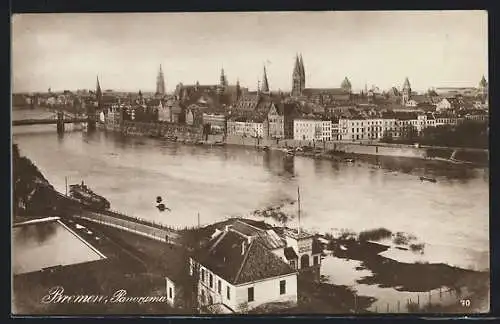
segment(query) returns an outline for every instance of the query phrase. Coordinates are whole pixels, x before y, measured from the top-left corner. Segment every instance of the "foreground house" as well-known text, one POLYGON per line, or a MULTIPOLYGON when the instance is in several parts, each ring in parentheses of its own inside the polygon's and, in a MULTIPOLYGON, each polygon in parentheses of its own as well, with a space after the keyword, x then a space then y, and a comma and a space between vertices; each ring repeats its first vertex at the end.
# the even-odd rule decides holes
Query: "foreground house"
MULTIPOLYGON (((265 246, 270 242, 257 235, 244 235, 228 226, 222 231, 218 231, 207 245, 196 252, 190 260, 190 274, 198 280, 198 299, 199 307, 202 312, 232 313, 237 312, 244 313, 254 308, 270 303, 282 303, 284 308, 296 305, 297 301, 297 271, 265 246)), ((278 241, 276 246, 279 250, 284 245, 278 241)))

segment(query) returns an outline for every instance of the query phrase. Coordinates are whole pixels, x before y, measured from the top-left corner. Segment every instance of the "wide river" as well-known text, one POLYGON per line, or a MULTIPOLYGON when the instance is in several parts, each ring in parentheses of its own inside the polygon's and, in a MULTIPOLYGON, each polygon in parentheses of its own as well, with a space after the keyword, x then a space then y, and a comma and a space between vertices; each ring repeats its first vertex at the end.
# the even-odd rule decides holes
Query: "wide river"
MULTIPOLYGON (((356 232, 382 227, 415 235, 419 242, 426 243, 424 255, 414 256, 393 254, 387 256, 410 262, 418 259, 431 262, 442 262, 466 268, 485 269, 489 267, 489 169, 471 169, 442 163, 400 158, 367 158, 350 164, 302 157, 286 158, 282 152, 262 152, 250 147, 220 147, 188 146, 156 139, 132 137, 125 138, 118 134, 100 131, 90 134, 79 132, 66 132, 61 138, 56 134, 55 125, 19 126, 13 128, 13 142, 19 145, 21 152, 32 160, 59 192, 65 192, 65 177, 69 184, 85 181, 94 191, 108 198, 114 210, 175 226, 197 225, 199 212, 202 225, 238 215, 245 216, 255 210, 286 203, 284 208, 293 218, 288 225, 296 226, 296 204, 288 204, 296 199, 298 186, 301 193, 301 225, 311 231, 328 232, 348 229, 356 232), (171 211, 159 212, 155 206, 156 196, 162 196, 171 211), (419 175, 435 176, 437 183, 419 182, 419 175)), ((32 116, 43 117, 42 112, 13 110, 13 120, 32 116)))

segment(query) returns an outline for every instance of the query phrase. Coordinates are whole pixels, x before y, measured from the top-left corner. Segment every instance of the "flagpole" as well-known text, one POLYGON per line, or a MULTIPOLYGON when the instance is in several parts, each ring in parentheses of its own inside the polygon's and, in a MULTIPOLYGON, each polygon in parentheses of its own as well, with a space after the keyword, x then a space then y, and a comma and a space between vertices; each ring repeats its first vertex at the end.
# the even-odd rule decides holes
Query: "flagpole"
POLYGON ((67 180, 67 176, 65 176, 65 195, 68 196, 68 187, 67 180))
POLYGON ((301 218, 300 200, 300 187, 297 188, 298 198, 298 233, 300 237, 301 227, 301 221, 300 216, 301 218))

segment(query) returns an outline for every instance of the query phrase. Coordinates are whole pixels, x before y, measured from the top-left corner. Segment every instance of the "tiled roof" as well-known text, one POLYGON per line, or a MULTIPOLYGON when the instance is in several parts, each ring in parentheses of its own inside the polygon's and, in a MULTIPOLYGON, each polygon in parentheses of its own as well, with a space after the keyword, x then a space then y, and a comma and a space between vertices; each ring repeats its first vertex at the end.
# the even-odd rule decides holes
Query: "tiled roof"
POLYGON ((234 231, 250 237, 258 238, 263 245, 267 248, 271 250, 282 248, 287 244, 271 229, 265 230, 249 224, 241 220, 235 220, 232 224, 230 228, 234 231))
POLYGON ((401 120, 408 120, 417 119, 417 114, 415 113, 397 112, 394 114, 396 119, 401 120))
POLYGON ((249 245, 247 238, 233 231, 226 231, 219 237, 215 239, 209 246, 197 251, 195 258, 204 266, 229 282, 236 285, 263 279, 275 277, 282 275, 294 273, 294 270, 266 248, 259 239, 253 239, 249 245), (243 243, 247 246, 243 254, 242 247, 243 243))

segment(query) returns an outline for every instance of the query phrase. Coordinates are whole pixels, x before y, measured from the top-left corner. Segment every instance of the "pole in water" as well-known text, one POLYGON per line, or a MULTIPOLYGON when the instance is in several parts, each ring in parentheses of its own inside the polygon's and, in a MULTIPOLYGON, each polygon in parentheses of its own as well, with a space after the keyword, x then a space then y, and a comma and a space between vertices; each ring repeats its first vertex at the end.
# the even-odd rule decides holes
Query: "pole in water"
POLYGON ((300 187, 297 188, 298 196, 298 233, 300 237, 301 226, 300 217, 301 210, 300 209, 300 187))

